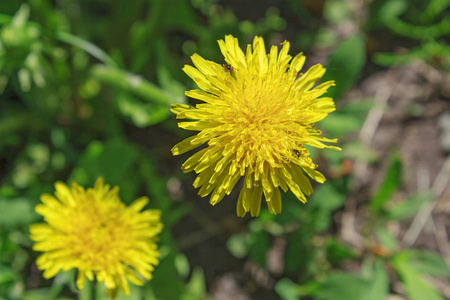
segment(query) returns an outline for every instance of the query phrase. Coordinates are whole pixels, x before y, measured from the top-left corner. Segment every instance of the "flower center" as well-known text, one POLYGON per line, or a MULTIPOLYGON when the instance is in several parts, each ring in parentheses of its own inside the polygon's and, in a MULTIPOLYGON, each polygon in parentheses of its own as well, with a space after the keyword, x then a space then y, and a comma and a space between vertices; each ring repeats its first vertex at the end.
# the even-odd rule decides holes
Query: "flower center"
POLYGON ((129 238, 128 231, 128 227, 120 216, 120 206, 116 207, 109 207, 101 206, 94 202, 85 201, 74 213, 71 217, 70 227, 71 235, 70 248, 74 255, 77 256, 85 262, 91 264, 94 269, 96 265, 103 266, 114 259, 120 257, 129 238))
POLYGON ((247 158, 249 163, 268 161, 273 165, 278 163, 285 159, 289 148, 290 122, 289 112, 290 108, 288 104, 289 98, 289 90, 285 88, 281 88, 277 81, 268 78, 269 83, 261 78, 257 78, 258 80, 253 79, 252 84, 245 82, 242 84, 234 80, 234 85, 230 85, 229 96, 225 95, 230 104, 230 110, 224 113, 224 119, 231 130, 227 134, 232 138, 234 145, 240 148, 237 152, 243 155, 237 155, 238 160, 247 158))

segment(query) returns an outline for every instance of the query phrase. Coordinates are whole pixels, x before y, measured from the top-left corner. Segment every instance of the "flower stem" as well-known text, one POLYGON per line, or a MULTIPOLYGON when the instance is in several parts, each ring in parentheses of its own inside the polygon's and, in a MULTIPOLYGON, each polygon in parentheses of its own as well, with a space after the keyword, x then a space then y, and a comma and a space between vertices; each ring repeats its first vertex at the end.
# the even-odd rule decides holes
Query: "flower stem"
POLYGON ((78 300, 95 300, 95 291, 93 287, 94 282, 93 284, 90 280, 86 280, 84 288, 81 290, 80 291, 78 295, 78 300))

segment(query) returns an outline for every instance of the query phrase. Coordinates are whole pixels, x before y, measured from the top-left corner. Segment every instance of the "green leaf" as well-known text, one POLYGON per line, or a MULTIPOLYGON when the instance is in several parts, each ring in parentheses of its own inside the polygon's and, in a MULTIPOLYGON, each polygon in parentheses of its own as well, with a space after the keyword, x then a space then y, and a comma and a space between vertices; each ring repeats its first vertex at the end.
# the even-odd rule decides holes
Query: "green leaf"
POLYGON ((92 184, 100 176, 104 177, 106 183, 112 185, 118 185, 121 191, 120 196, 128 203, 136 194, 139 181, 130 179, 136 176, 135 168, 138 156, 138 150, 131 144, 118 139, 109 141, 104 144, 98 141, 91 142, 81 156, 76 167, 72 173, 70 180, 85 186, 92 184))
POLYGON ((391 21, 395 19, 405 12, 408 7, 408 4, 406 0, 393 0, 387 1, 381 0, 377 0, 372 3, 371 7, 371 11, 368 23, 372 26, 377 26, 381 25, 384 26, 391 21))
POLYGON ((20 69, 17 74, 18 78, 22 91, 27 92, 30 90, 31 86, 31 75, 30 71, 24 68, 20 69))
POLYGON ((29 199, 20 198, 12 199, 0 199, 0 226, 11 227, 16 227, 22 225, 28 225, 39 219, 39 217, 34 211, 34 207, 32 203, 29 199))
POLYGON ((66 32, 57 32, 57 38, 61 41, 79 48, 83 50, 99 60, 107 65, 111 67, 115 67, 117 66, 113 59, 105 52, 97 46, 79 37, 66 32))
POLYGON ((336 100, 340 98, 344 92, 351 88, 358 78, 360 72, 364 66, 366 61, 365 38, 361 35, 357 35, 348 39, 338 46, 336 50, 331 56, 327 64, 327 71, 323 78, 323 82, 331 80, 335 80, 336 86, 330 89, 326 96, 332 97, 336 100))
POLYGON ((373 61, 378 64, 382 66, 386 66, 387 67, 395 65, 402 65, 418 59, 427 59, 427 54, 421 46, 420 48, 410 49, 405 53, 385 53, 383 52, 375 53, 373 57, 373 61))
POLYGON ((325 184, 318 187, 314 193, 309 201, 311 212, 311 221, 315 230, 320 231, 325 231, 330 226, 331 222, 331 216, 332 212, 339 208, 344 204, 345 196, 341 193, 331 184, 325 184))
POLYGON ((367 295, 367 291, 369 287, 368 283, 365 279, 360 276, 354 274, 348 273, 339 273, 337 274, 333 274, 329 276, 321 283, 317 293, 317 299, 326 300, 359 300, 364 299, 367 295))
POLYGON ((450 51, 450 47, 448 44, 434 40, 429 40, 421 43, 421 45, 416 47, 410 48, 407 52, 391 53, 375 53, 373 57, 373 61, 378 64, 385 66, 399 65, 408 63, 413 61, 420 60, 424 60, 430 64, 435 66, 439 65, 439 68, 448 68, 449 64, 450 51))
MULTIPOLYGON (((117 296, 118 297, 113 300, 142 300, 143 298, 143 290, 142 286, 130 285, 130 295, 128 296, 124 294, 120 291, 117 296)), ((103 296, 105 297, 99 298, 98 296, 93 298, 92 300, 111 300, 111 298, 107 295, 103 296)), ((99 289, 100 288, 104 291, 107 289, 103 286, 99 286, 99 285, 95 288, 99 289)))
POLYGON ((388 168, 383 182, 375 195, 371 200, 370 207, 373 213, 379 212, 390 199, 390 198, 399 187, 401 183, 402 163, 399 155, 393 155, 391 158, 389 167, 388 168))
POLYGON ((206 299, 206 287, 205 280, 203 272, 200 268, 194 268, 190 281, 186 284, 186 289, 182 295, 181 299, 184 300, 195 300, 206 299))
POLYGON ((432 200, 433 196, 429 193, 425 194, 419 194, 411 196, 407 198, 400 203, 392 207, 387 207, 386 211, 383 217, 388 220, 403 220, 411 217, 415 215, 423 204, 432 200))
POLYGON ((325 19, 329 22, 333 24, 338 24, 348 20, 351 15, 351 11, 352 9, 348 2, 346 3, 339 0, 327 0, 323 9, 323 12, 325 19))
POLYGON ((275 288, 276 293, 280 296, 282 300, 298 300, 302 296, 311 295, 315 293, 320 286, 317 282, 312 282, 307 284, 301 285, 296 284, 287 278, 283 278, 276 283, 275 288))
POLYGON ((343 262, 344 261, 355 258, 355 254, 352 250, 352 249, 340 243, 339 242, 338 240, 334 238, 330 238, 330 239, 327 246, 327 251, 328 261, 333 264, 338 264, 343 262))
POLYGON ((262 267, 266 266, 266 254, 268 250, 270 245, 268 237, 266 232, 262 230, 261 231, 253 232, 250 233, 250 248, 249 255, 256 263, 262 267))
POLYGON ((152 125, 160 122, 166 119, 170 114, 169 110, 171 102, 185 102, 185 97, 179 94, 174 95, 180 89, 174 81, 171 82, 173 86, 177 86, 178 89, 169 93, 150 82, 146 80, 141 76, 129 73, 123 70, 117 68, 101 65, 97 65, 92 68, 92 75, 98 80, 109 85, 116 90, 114 93, 117 106, 120 112, 124 115, 131 118, 135 125, 142 127, 152 125))
POLYGON ((174 243, 173 237, 171 235, 170 231, 164 230, 160 234, 161 240, 158 246, 161 254, 164 247, 167 252, 167 256, 161 258, 160 264, 155 269, 153 272, 153 279, 145 286, 151 288, 155 295, 155 299, 180 299, 182 294, 182 283, 175 265, 175 261, 177 256, 177 248, 174 243))
POLYGON ((426 8, 422 13, 421 11, 421 19, 426 22, 431 22, 438 16, 444 13, 449 5, 450 5, 450 1, 448 0, 435 0, 429 2, 426 8))
POLYGON ((283 278, 277 282, 275 286, 275 290, 282 300, 296 300, 300 299, 298 292, 298 287, 300 286, 296 284, 291 281, 291 280, 287 278, 283 278))
POLYGON ((9 267, 4 265, 0 265, 0 284, 5 284, 14 282, 16 278, 16 275, 14 271, 9 267))
POLYGON ((162 211, 162 216, 161 216, 163 224, 168 225, 168 226, 173 225, 174 218, 178 217, 182 211, 178 212, 175 211, 173 216, 171 216, 172 212, 173 200, 168 194, 167 186, 168 182, 167 178, 162 177, 160 173, 157 168, 157 163, 150 157, 146 156, 139 159, 139 166, 137 174, 139 178, 143 179, 146 184, 146 190, 148 195, 151 196, 151 202, 154 207, 162 211))
POLYGON ((395 269, 404 284, 406 292, 408 299, 413 300, 444 300, 444 299, 421 275, 420 271, 413 266, 408 259, 409 255, 407 252, 401 252, 394 257, 392 261, 395 269))
POLYGON ((421 273, 425 273, 437 277, 450 277, 450 267, 444 259, 438 254, 434 252, 427 250, 409 250, 407 251, 410 256, 410 264, 421 273))
POLYGON ((331 136, 336 137, 340 137, 346 134, 353 132, 359 131, 363 125, 366 119, 368 112, 373 108, 374 102, 367 100, 361 100, 363 101, 353 102, 349 103, 344 106, 339 108, 338 111, 334 112, 318 123, 318 126, 325 131, 331 136))
POLYGON ((389 288, 389 277, 384 266, 384 262, 380 259, 375 262, 373 272, 371 277, 369 280, 369 285, 367 293, 364 297, 365 300, 384 300, 388 294, 389 288))
POLYGON ((162 88, 170 94, 172 101, 172 103, 186 103, 187 101, 185 94, 186 86, 175 80, 167 67, 163 65, 159 66, 157 71, 158 81, 162 88))
POLYGON ((28 5, 29 4, 22 4, 19 9, 13 17, 11 21, 12 26, 17 27, 22 27, 25 25, 29 18, 30 13, 30 9, 28 5))
POLYGON ((358 300, 362 299, 373 300, 384 300, 388 294, 389 282, 389 277, 384 267, 384 263, 381 259, 376 261, 369 277, 365 277, 350 273, 340 273, 332 274, 327 277, 321 282, 316 290, 312 290, 312 292, 317 298, 314 299, 331 300, 358 300))
MULTIPOLYGON (((89 280, 87 280, 83 289, 79 291, 79 297, 78 295, 79 300, 90 300, 95 298, 99 298, 101 299, 104 297, 98 297, 99 292, 94 291, 93 284, 93 282, 89 280)), ((100 290, 100 288, 104 288, 104 286, 103 284, 99 284, 98 286, 100 290)), ((104 295, 104 290, 103 293, 104 295)))
POLYGON ((354 141, 356 142, 350 142, 345 144, 345 147, 341 147, 343 148, 342 152, 345 157, 348 157, 355 160, 359 160, 371 163, 375 162, 378 158, 378 154, 373 150, 363 143, 359 141, 354 141))
MULTIPOLYGON (((22 299, 25 300, 52 300, 56 298, 50 296, 50 288, 41 288, 39 289, 35 289, 31 291, 29 291, 24 294, 22 299)), ((81 300, 84 300, 82 297, 81 300)))
POLYGON ((227 248, 230 253, 234 256, 238 258, 242 258, 246 256, 248 254, 249 250, 249 238, 248 234, 244 233, 240 233, 238 232, 229 237, 226 243, 227 248))
POLYGON ((103 65, 97 65, 92 68, 93 76, 101 81, 114 87, 122 89, 123 91, 130 92, 138 96, 142 97, 142 99, 164 106, 168 108, 170 107, 171 100, 164 91, 154 84, 146 80, 141 76, 135 74, 129 73, 124 70, 112 67, 108 67, 103 65))
POLYGON ((444 16, 442 20, 438 23, 425 25, 415 25, 405 22, 399 18, 394 19, 387 24, 391 31, 398 35, 415 39, 422 40, 426 39, 443 37, 450 33, 450 16, 444 16))
POLYGON ((81 157, 78 164, 77 169, 82 169, 92 176, 90 179, 95 179, 99 176, 104 176, 109 180, 117 182, 123 178, 123 174, 131 167, 137 157, 138 152, 131 144, 118 140, 113 140, 103 143, 96 141, 91 142, 81 157))
POLYGON ((286 271, 290 274, 298 274, 299 270, 306 270, 306 274, 310 272, 308 269, 309 264, 318 264, 314 256, 318 252, 311 242, 312 236, 312 231, 304 232, 298 230, 293 232, 288 235, 288 241, 286 249, 285 259, 285 263, 286 271))
POLYGON ((187 277, 190 271, 190 266, 189 262, 187 258, 184 254, 180 253, 176 255, 175 260, 175 266, 180 276, 184 278, 187 277))
POLYGON ((376 234, 378 239, 382 245, 391 251, 395 251, 397 247, 397 241, 396 237, 383 228, 379 227, 381 228, 377 228, 375 232, 376 234))
POLYGON ((115 95, 116 104, 120 112, 126 117, 130 118, 134 125, 141 128, 149 126, 160 123, 164 120, 170 115, 170 111, 164 106, 158 105, 148 102, 144 102, 130 94, 122 91, 118 91, 115 95))
POLYGON ((336 137, 341 137, 349 133, 359 131, 361 128, 363 123, 357 116, 353 115, 348 115, 340 112, 340 111, 331 114, 321 121, 318 126, 319 126, 331 136, 336 137))
POLYGON ((337 190, 336 187, 331 184, 323 184, 325 185, 320 185, 312 195, 309 201, 311 208, 316 210, 333 211, 341 207, 344 202, 344 195, 337 190))

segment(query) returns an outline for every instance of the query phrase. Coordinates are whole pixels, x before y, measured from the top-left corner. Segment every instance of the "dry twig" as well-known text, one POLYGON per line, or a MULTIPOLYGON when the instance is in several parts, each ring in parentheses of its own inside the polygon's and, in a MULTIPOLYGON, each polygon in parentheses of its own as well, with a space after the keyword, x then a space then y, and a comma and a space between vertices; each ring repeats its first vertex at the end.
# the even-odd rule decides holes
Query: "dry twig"
POLYGON ((407 247, 411 246, 417 239, 430 217, 433 211, 437 204, 440 200, 443 193, 450 180, 450 157, 447 158, 432 185, 431 190, 434 197, 434 200, 430 202, 424 203, 418 211, 411 224, 404 236, 402 242, 407 247))

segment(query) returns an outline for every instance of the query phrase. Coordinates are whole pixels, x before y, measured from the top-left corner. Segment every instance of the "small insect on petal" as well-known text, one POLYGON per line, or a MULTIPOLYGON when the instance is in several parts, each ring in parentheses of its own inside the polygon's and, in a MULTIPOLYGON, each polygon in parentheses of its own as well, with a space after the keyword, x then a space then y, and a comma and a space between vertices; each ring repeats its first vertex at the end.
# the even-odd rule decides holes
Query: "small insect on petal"
POLYGON ((229 64, 222 64, 223 67, 225 71, 226 72, 230 73, 234 71, 234 68, 229 64))

